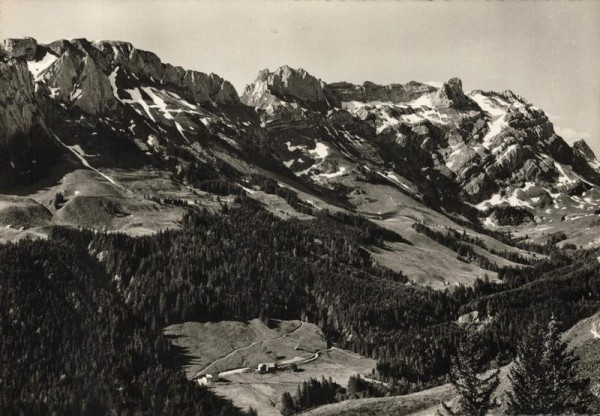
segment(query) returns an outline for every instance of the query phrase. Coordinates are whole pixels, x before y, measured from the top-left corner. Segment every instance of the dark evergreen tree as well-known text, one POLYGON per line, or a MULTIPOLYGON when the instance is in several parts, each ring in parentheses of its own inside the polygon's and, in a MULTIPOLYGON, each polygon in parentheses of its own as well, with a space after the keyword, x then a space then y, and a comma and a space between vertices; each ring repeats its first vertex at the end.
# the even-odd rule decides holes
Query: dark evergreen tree
POLYGON ((492 400, 492 396, 499 383, 499 369, 494 370, 489 374, 480 375, 483 369, 482 364, 484 355, 482 349, 477 333, 473 331, 468 331, 457 347, 457 353, 453 360, 453 365, 450 375, 450 380, 456 390, 459 394, 458 409, 451 409, 446 403, 442 402, 443 407, 449 414, 453 415, 457 414, 469 416, 482 416, 495 406, 495 401, 492 400))
POLYGON ((288 416, 293 414, 297 411, 296 410, 293 398, 289 392, 284 392, 281 397, 281 412, 284 416, 288 416))
POLYGON ((510 371, 508 376, 512 386, 512 391, 508 393, 508 411, 511 413, 524 414, 538 414, 543 413, 542 392, 544 374, 540 362, 543 352, 543 328, 535 321, 522 337, 517 349, 517 357, 510 371))
POLYGON ((583 413, 589 410, 592 398, 589 388, 589 379, 578 379, 576 372, 576 364, 579 358, 569 351, 567 345, 561 338, 557 320, 553 315, 546 328, 534 323, 520 345, 516 362, 509 375, 512 385, 512 390, 508 396, 508 412, 515 414, 550 414, 583 413))

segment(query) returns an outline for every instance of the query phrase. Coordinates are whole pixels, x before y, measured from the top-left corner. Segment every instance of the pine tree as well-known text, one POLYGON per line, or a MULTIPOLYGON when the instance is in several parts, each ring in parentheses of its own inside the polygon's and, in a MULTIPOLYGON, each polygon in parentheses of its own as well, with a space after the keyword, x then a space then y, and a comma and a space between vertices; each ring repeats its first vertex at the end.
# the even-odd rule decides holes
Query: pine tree
POLYGON ((552 414, 579 413, 588 411, 592 398, 589 388, 589 379, 578 379, 576 371, 576 364, 578 359, 561 338, 557 320, 553 315, 546 328, 534 323, 519 346, 517 359, 509 375, 512 385, 512 391, 508 396, 508 412, 515 414, 552 414))
POLYGON ((508 410, 511 413, 522 414, 538 414, 543 413, 543 402, 544 370, 540 364, 540 360, 543 354, 543 342, 544 329, 537 323, 533 323, 523 337, 517 348, 517 357, 509 373, 508 377, 512 385, 512 391, 508 393, 508 410))
POLYGON ((287 416, 294 414, 296 411, 294 401, 292 397, 289 392, 285 392, 282 394, 281 401, 281 411, 282 415, 287 416))
POLYGON ((483 352, 478 341, 478 335, 473 331, 469 331, 458 345, 457 354, 453 360, 453 366, 450 375, 450 380, 459 394, 458 409, 453 410, 446 403, 442 402, 442 406, 449 414, 453 415, 457 414, 469 416, 482 416, 495 406, 492 396, 499 383, 499 370, 494 370, 490 375, 478 375, 482 369, 482 364, 483 352))

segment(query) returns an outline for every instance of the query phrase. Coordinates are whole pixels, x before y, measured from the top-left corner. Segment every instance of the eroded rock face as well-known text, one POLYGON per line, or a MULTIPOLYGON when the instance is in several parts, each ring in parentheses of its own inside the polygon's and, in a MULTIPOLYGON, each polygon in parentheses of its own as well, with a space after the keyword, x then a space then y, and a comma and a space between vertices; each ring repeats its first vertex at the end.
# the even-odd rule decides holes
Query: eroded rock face
POLYGON ((288 66, 283 66, 272 72, 267 69, 260 71, 258 76, 254 83, 246 87, 241 99, 243 103, 257 107, 264 107, 270 104, 274 101, 273 97, 283 100, 299 101, 310 106, 319 107, 323 108, 327 106, 325 96, 323 89, 322 82, 301 68, 297 70, 293 69, 288 66))
POLYGON ((596 157, 593 151, 586 142, 582 139, 575 142, 574 142, 572 146, 573 150, 582 156, 586 159, 590 161, 595 161, 596 157))
POLYGON ((235 104, 239 103, 239 98, 235 89, 229 82, 224 80, 216 74, 206 74, 195 71, 185 71, 182 80, 177 84, 189 90, 194 100, 199 103, 204 103, 212 100, 220 104, 235 104))
POLYGON ((0 59, 0 190, 16 186, 21 186, 31 183, 47 174, 47 169, 59 158, 59 151, 46 126, 43 113, 38 109, 32 76, 22 55, 16 59, 0 59))
POLYGON ((453 78, 443 84, 443 85, 432 100, 435 106, 440 107, 450 107, 458 109, 470 109, 468 108, 478 109, 477 104, 467 97, 463 91, 462 86, 462 81, 458 78, 453 78))
POLYGON ((107 110, 111 108, 116 104, 111 85, 108 78, 97 66, 92 58, 87 55, 83 61, 83 68, 80 75, 81 88, 82 92, 80 96, 75 100, 74 105, 80 108, 84 111, 91 114, 103 113, 107 110))
POLYGON ((66 102, 70 101, 70 94, 73 92, 78 74, 79 63, 77 58, 71 51, 65 51, 48 70, 43 78, 48 86, 54 89, 55 93, 54 95, 62 101, 66 102))
POLYGON ((118 67, 134 76, 140 83, 166 85, 170 85, 185 92, 190 101, 200 104, 212 102, 219 104, 239 104, 239 98, 235 89, 230 83, 217 75, 188 70, 163 63, 154 53, 137 49, 127 42, 114 42, 110 41, 90 42, 84 39, 54 41, 46 47, 59 57, 44 74, 43 81, 54 90, 54 96, 67 105, 73 105, 91 114, 105 113, 116 105, 109 77, 118 67))
POLYGON ((600 163, 592 150, 584 140, 580 140, 573 143, 572 147, 572 151, 575 162, 576 165, 583 174, 588 178, 593 178, 600 183, 600 163))
POLYGON ((30 73, 25 62, 21 60, 9 60, 5 62, 0 61, 0 142, 5 143, 11 139, 19 132, 23 133, 29 131, 33 125, 36 114, 36 110, 34 98, 34 89, 30 73))
POLYGON ((24 58, 28 60, 34 60, 36 56, 37 46, 37 41, 32 38, 25 38, 21 39, 5 39, 0 45, 0 52, 3 52, 4 55, 9 58, 24 58))
POLYGON ((275 94, 281 96, 291 96, 305 102, 312 103, 319 103, 324 101, 325 97, 322 88, 321 82, 301 68, 297 70, 295 70, 287 66, 283 66, 273 73, 268 75, 268 82, 270 86, 270 90, 275 94))
POLYGON ((366 102, 379 101, 397 103, 409 102, 425 94, 436 91, 436 88, 428 85, 412 81, 406 84, 400 84, 380 85, 367 81, 361 86, 345 82, 340 82, 328 84, 323 88, 330 104, 339 108, 343 102, 357 101, 366 102))

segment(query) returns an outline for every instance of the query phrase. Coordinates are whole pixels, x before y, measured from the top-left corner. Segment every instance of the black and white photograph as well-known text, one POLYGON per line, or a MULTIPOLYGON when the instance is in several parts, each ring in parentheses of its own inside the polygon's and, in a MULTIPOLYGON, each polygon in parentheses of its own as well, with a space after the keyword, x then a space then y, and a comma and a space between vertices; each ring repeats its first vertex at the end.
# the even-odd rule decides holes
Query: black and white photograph
POLYGON ((600 1, 180 0, 0 0, 0 416, 182 416, 391 416, 600 415, 600 1))

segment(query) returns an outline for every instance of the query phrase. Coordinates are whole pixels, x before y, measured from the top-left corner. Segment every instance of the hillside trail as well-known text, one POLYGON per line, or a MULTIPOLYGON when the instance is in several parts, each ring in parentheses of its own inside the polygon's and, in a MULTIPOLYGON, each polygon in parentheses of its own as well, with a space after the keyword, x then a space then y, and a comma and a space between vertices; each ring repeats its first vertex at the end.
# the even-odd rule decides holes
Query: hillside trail
MULTIPOLYGON (((360 357, 355 354, 336 347, 331 347, 323 350, 316 351, 313 356, 305 359, 292 362, 279 366, 279 368, 287 368, 293 365, 300 365, 309 363, 314 361, 318 359, 324 353, 335 351, 354 357, 360 357)), ((227 375, 246 372, 252 370, 248 367, 242 367, 224 371, 219 373, 219 377, 224 377, 227 375)), ((386 383, 381 382, 377 380, 371 379, 363 377, 368 381, 386 385, 386 383)), ((253 382, 236 381, 235 384, 252 384, 253 382)), ((224 357, 214 362, 204 369, 203 371, 211 365, 218 361, 227 358, 224 357)), ((249 348, 251 346, 247 346, 240 349, 249 348)), ((275 339, 280 339, 286 336, 283 336, 275 339)), ((279 381, 276 383, 280 384, 283 382, 279 381)), ((294 384, 296 382, 290 382, 290 384, 294 384)), ((196 376, 191 378, 192 379, 198 376, 198 373, 196 376)), ((239 349, 233 352, 239 351, 239 349)), ((232 355, 230 353, 228 356, 232 355)), ((259 341, 254 344, 262 341, 259 341)), ((289 335, 293 333, 288 334, 289 335)))
MULTIPOLYGON (((303 321, 300 321, 300 326, 289 333, 275 338, 264 339, 253 342, 243 347, 238 348, 232 351, 226 355, 210 363, 200 370, 193 376, 188 378, 191 380, 197 378, 201 373, 205 371, 209 368, 217 363, 222 361, 241 351, 252 347, 266 341, 273 341, 285 338, 295 333, 303 327, 304 323, 303 321)), ((248 369, 247 367, 243 367, 230 370, 227 370, 228 373, 234 371, 240 372, 243 370, 248 369)))

